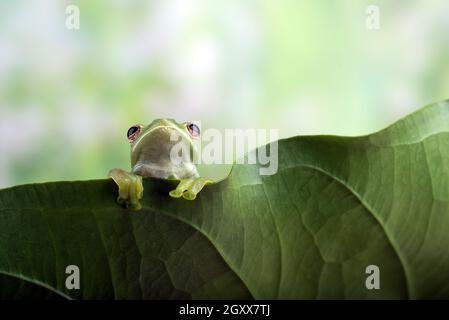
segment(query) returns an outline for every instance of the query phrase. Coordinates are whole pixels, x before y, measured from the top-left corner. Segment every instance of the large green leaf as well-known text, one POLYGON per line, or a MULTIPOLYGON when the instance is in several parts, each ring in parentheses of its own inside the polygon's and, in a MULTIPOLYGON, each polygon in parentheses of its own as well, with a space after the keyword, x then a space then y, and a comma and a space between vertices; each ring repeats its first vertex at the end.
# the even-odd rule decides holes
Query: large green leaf
POLYGON ((52 298, 57 294, 74 298, 418 298, 449 298, 449 102, 444 102, 428 106, 380 132, 362 137, 302 136, 279 141, 279 167, 276 175, 260 176, 257 165, 235 165, 228 179, 204 189, 194 202, 169 198, 167 192, 171 187, 166 182, 153 179, 145 179, 144 210, 131 213, 115 204, 116 189, 111 181, 62 182, 21 186, 0 190, 0 296, 52 298), (65 289, 66 265, 78 265, 81 272, 81 290, 65 289), (368 290, 365 286, 367 265, 377 265, 380 270, 380 290, 368 290))

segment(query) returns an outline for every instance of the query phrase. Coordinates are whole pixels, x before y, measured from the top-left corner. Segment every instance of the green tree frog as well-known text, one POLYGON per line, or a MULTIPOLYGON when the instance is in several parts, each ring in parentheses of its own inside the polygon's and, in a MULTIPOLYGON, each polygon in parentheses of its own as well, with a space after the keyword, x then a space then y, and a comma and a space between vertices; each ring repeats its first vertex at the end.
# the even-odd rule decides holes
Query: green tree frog
POLYGON ((177 187, 168 194, 176 199, 181 197, 188 200, 194 200, 203 187, 213 181, 200 177, 196 167, 192 160, 192 156, 196 151, 193 141, 200 138, 200 129, 193 122, 179 123, 172 119, 156 119, 149 126, 137 125, 130 127, 126 135, 131 145, 131 173, 121 169, 111 169, 107 176, 113 179, 119 188, 117 202, 133 210, 141 210, 140 200, 143 196, 143 190, 142 177, 151 177, 168 180, 179 180, 177 187))

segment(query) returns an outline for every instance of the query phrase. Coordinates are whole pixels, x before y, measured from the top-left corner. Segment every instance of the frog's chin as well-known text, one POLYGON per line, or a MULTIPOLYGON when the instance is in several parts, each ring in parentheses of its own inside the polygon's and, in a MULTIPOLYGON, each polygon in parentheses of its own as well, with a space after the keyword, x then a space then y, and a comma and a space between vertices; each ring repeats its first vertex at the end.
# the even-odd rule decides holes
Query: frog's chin
POLYGON ((155 164, 136 164, 133 169, 132 172, 143 177, 152 177, 162 179, 167 179, 169 175, 169 174, 166 169, 167 168, 163 168, 159 165, 155 164))
POLYGON ((179 180, 184 178, 197 177, 198 173, 195 166, 191 163, 181 163, 180 165, 170 166, 168 169, 167 166, 163 166, 158 164, 150 163, 144 164, 136 164, 133 168, 132 173, 145 177, 150 177, 162 179, 175 179, 179 180))

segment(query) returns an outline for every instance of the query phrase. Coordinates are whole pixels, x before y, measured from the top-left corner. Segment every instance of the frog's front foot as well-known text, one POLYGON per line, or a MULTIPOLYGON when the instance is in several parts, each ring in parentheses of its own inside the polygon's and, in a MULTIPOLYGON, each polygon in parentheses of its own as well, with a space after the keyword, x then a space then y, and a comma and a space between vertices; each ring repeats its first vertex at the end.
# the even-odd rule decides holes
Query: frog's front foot
POLYGON ((108 177, 112 178, 118 186, 119 190, 118 194, 117 201, 120 205, 123 205, 132 210, 141 210, 140 198, 141 200, 143 195, 143 190, 142 177, 125 171, 121 169, 113 169, 108 172, 108 177))
POLYGON ((204 178, 190 178, 186 179, 182 179, 179 183, 176 189, 169 192, 170 197, 178 198, 182 197, 188 200, 194 200, 197 194, 202 190, 205 185, 212 183, 212 181, 208 179, 204 178))

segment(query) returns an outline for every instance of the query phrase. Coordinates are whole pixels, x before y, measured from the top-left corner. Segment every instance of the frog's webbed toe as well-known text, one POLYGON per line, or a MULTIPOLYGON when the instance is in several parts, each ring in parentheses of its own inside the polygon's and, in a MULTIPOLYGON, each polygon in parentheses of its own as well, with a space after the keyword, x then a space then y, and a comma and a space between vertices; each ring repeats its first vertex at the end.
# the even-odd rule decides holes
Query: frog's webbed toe
POLYGON ((212 183, 212 181, 208 179, 204 178, 189 178, 185 179, 181 179, 176 189, 170 191, 169 196, 176 198, 180 198, 181 196, 185 199, 190 200, 194 200, 197 194, 202 190, 205 185, 212 183))
POLYGON ((128 172, 121 169, 113 169, 108 172, 108 177, 112 178, 119 188, 117 200, 119 204, 123 205, 132 210, 140 210, 141 208, 140 200, 143 196, 143 190, 142 177, 128 172))

